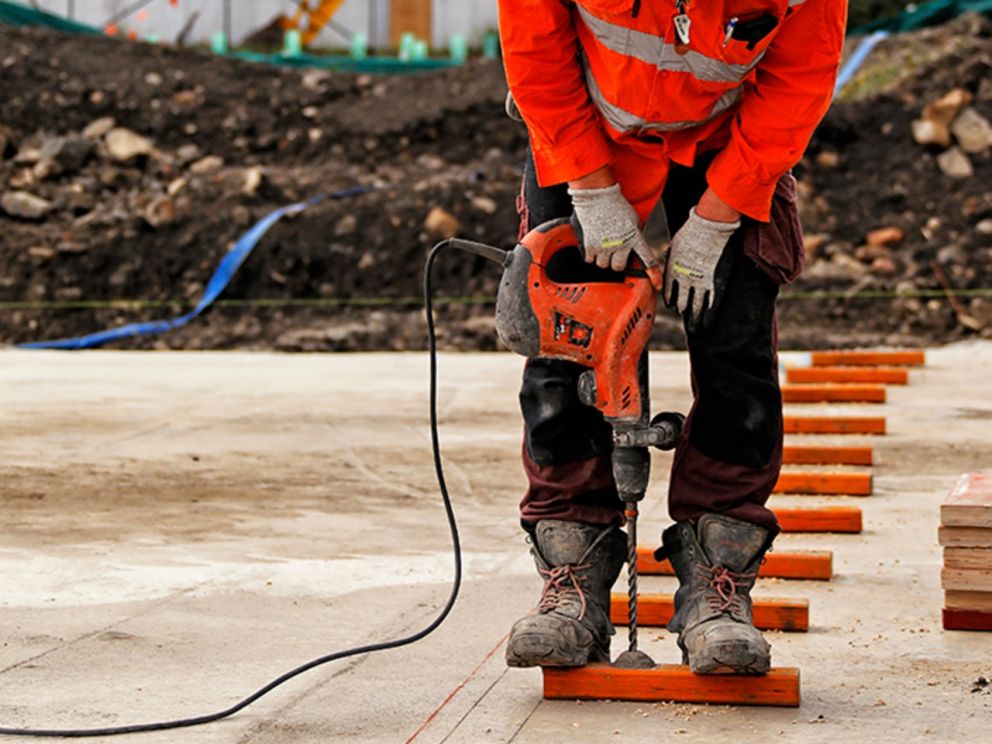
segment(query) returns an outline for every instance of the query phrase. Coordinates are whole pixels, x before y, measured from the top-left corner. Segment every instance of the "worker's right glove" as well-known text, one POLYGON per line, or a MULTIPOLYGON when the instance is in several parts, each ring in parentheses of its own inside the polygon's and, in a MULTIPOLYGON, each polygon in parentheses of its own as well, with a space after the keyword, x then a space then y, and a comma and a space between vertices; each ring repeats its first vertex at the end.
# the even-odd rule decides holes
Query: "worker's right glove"
POLYGON ((733 223, 719 222, 699 217, 693 207, 687 220, 672 240, 665 273, 664 296, 665 303, 683 315, 692 331, 701 325, 708 325, 715 318, 718 306, 727 281, 731 260, 722 261, 728 241, 741 224, 740 219, 733 223))
POLYGON ((626 268, 631 251, 640 257, 657 289, 660 289, 661 272, 657 261, 642 235, 637 213, 621 192, 619 183, 606 188, 578 189, 570 188, 568 192, 572 199, 574 210, 574 223, 578 238, 584 249, 586 262, 594 262, 601 268, 611 268, 615 271, 622 271, 626 268))

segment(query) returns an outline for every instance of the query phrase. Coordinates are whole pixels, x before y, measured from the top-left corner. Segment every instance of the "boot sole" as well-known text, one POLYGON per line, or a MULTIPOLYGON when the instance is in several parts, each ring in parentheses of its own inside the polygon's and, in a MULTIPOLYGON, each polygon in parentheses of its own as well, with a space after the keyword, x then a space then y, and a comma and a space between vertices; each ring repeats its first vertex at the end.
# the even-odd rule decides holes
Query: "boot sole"
POLYGON ((508 666, 516 668, 547 667, 564 668, 574 668, 601 661, 604 657, 608 662, 609 654, 597 650, 594 646, 581 649, 578 654, 566 654, 543 638, 534 636, 525 636, 512 639, 507 646, 506 657, 506 662, 508 666))

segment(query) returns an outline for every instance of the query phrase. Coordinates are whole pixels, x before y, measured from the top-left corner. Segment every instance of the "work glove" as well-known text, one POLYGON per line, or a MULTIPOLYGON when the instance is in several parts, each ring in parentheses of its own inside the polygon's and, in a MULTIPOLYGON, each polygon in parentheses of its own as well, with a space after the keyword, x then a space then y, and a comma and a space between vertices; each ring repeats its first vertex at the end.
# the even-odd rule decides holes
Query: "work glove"
POLYGON ((568 189, 574 207, 574 225, 587 262, 595 262, 598 267, 619 272, 626 268, 631 251, 640 257, 656 289, 661 289, 662 273, 657 261, 645 240, 639 226, 639 218, 635 210, 622 194, 619 184, 604 188, 584 189, 568 189))
POLYGON ((728 241, 741 224, 740 219, 733 223, 712 221, 698 216, 694 207, 687 221, 675 235, 671 244, 665 274, 663 297, 667 305, 674 308, 685 317, 691 329, 710 324, 716 315, 721 296, 726 286, 731 260, 722 261, 728 241))

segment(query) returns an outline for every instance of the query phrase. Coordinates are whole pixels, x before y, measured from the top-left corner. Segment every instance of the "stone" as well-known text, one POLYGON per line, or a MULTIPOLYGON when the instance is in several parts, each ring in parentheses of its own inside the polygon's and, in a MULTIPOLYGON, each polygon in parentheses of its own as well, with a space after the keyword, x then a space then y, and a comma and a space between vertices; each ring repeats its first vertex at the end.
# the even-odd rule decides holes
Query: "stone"
POLYGON ((812 263, 819 255, 829 239, 829 235, 825 233, 812 233, 804 235, 804 249, 807 262, 812 263))
POLYGON ((124 163, 150 155, 153 150, 153 145, 150 140, 126 128, 117 127, 109 131, 104 138, 108 154, 115 162, 124 163))
POLYGON ((975 229, 979 234, 987 236, 992 236, 992 218, 988 218, 980 221, 975 225, 975 229))
POLYGON ((77 136, 68 137, 52 137, 45 140, 40 149, 40 157, 34 168, 34 174, 40 180, 52 175, 69 174, 77 172, 84 166, 94 149, 94 144, 91 140, 77 136))
POLYGON ((941 171, 947 176, 953 178, 966 178, 970 177, 974 174, 974 170, 970 161, 965 153, 959 147, 952 147, 937 156, 937 163, 941 171))
POLYGON ((358 222, 357 217, 352 214, 346 214, 339 219, 336 224, 334 230, 335 236, 340 237, 352 234, 357 230, 358 222))
POLYGON ((474 208, 488 215, 491 215, 496 213, 498 209, 498 203, 492 198, 488 196, 477 196, 471 200, 471 203, 474 208))
POLYGON ((855 256, 858 260, 870 262, 880 258, 891 259, 892 253, 888 247, 881 245, 873 245, 869 244, 860 247, 855 251, 855 256))
POLYGON ((176 156, 179 163, 184 166, 195 161, 200 159, 202 156, 202 152, 196 144, 191 143, 180 146, 176 152, 176 156))
POLYGON ((951 136, 947 125, 925 119, 917 119, 912 121, 911 125, 912 129, 912 135, 916 143, 925 146, 938 146, 942 148, 950 147, 951 141, 951 136))
POLYGON ((840 161, 840 157, 839 153, 833 150, 823 150, 816 155, 815 161, 819 166, 832 169, 837 167, 840 161))
POLYGON ((222 158, 212 155, 208 155, 192 163, 189 167, 190 172, 194 175, 204 175, 218 171, 224 166, 224 162, 222 158))
POLYGON ((28 248, 29 256, 43 261, 54 257, 56 251, 48 246, 32 246, 28 248))
POLYGON ((246 196, 255 196, 263 184, 265 179, 265 174, 261 167, 253 166, 244 171, 242 186, 242 193, 246 196))
POLYGON ((899 227, 884 227, 870 231, 866 237, 866 241, 869 246, 885 246, 896 245, 902 242, 904 238, 904 233, 899 227))
POLYGON ((143 215, 146 222, 152 227, 157 228, 175 221, 176 217, 176 209, 174 201, 167 196, 159 196, 152 200, 144 210, 143 215))
POLYGON ((81 134, 85 138, 92 140, 97 140, 101 139, 117 126, 115 120, 111 117, 102 117, 93 121, 83 129, 81 134))
POLYGON ((955 88, 940 98, 927 104, 923 109, 922 118, 933 122, 942 124, 946 127, 950 125, 958 115, 960 111, 972 101, 972 94, 964 88, 955 88))
POLYGON ((897 267, 893 259, 886 257, 878 257, 872 261, 870 268, 873 273, 883 275, 892 275, 896 273, 897 267))
POLYGON ((958 145, 965 153, 974 154, 982 153, 992 146, 992 124, 972 107, 967 107, 960 113, 951 126, 951 132, 957 141, 958 145))
POLYGON ((28 192, 20 191, 12 191, 4 194, 0 199, 0 208, 9 216, 31 221, 42 221, 54 208, 54 203, 28 192))
POLYGON ((149 85, 155 87, 162 85, 163 81, 162 75, 155 71, 151 71, 146 73, 144 77, 144 81, 149 85))
POLYGON ((457 218, 449 212, 440 207, 435 207, 430 210, 424 222, 424 227, 431 236, 438 239, 448 239, 454 237, 458 232, 460 228, 460 224, 457 218))

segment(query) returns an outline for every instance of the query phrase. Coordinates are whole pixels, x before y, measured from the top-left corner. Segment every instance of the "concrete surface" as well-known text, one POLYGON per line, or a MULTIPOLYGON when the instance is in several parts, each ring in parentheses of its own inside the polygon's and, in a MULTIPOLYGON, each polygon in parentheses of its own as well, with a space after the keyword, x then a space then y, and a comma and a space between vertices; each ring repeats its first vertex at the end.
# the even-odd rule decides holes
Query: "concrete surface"
MULTIPOLYGON (((426 356, 416 354, 291 356, 242 353, 35 353, 2 351, 0 366, 0 726, 102 726, 203 714, 229 705, 290 667, 330 651, 407 634, 428 623, 447 595, 453 565, 431 464, 426 420, 426 356)), ((782 536, 779 548, 833 548, 837 576, 831 583, 761 580, 758 594, 810 598, 812 631, 807 635, 771 634, 776 664, 802 668, 804 705, 797 710, 668 705, 541 702, 539 672, 505 669, 502 642, 509 625, 534 604, 539 588, 516 523, 515 508, 523 483, 518 461, 521 425, 514 405, 521 361, 509 355, 444 355, 441 360, 442 441, 468 563, 466 585, 453 615, 435 635, 412 647, 335 663, 300 676, 232 719, 200 729, 130 737, 137 743, 404 742, 448 698, 416 742, 792 741, 973 742, 988 740, 992 694, 971 691, 978 676, 992 677, 992 634, 941 632, 937 506, 959 473, 989 467, 992 460, 992 344, 969 344, 934 351, 907 388, 891 387, 887 406, 830 406, 830 413, 866 411, 888 415, 890 435, 870 439, 876 448, 875 495, 860 499, 773 496, 779 504, 856 503, 865 510, 863 535, 782 536)), ((688 394, 686 361, 680 353, 654 355, 655 408, 684 408, 688 394)), ((659 453, 642 536, 654 540, 667 521, 663 500, 667 457, 659 453)), ((661 630, 645 630, 643 637, 657 661, 678 661, 673 637, 661 630)), ((672 591, 673 579, 644 578, 645 590, 672 591)), ((791 406, 790 413, 822 413, 822 406, 791 406)))

